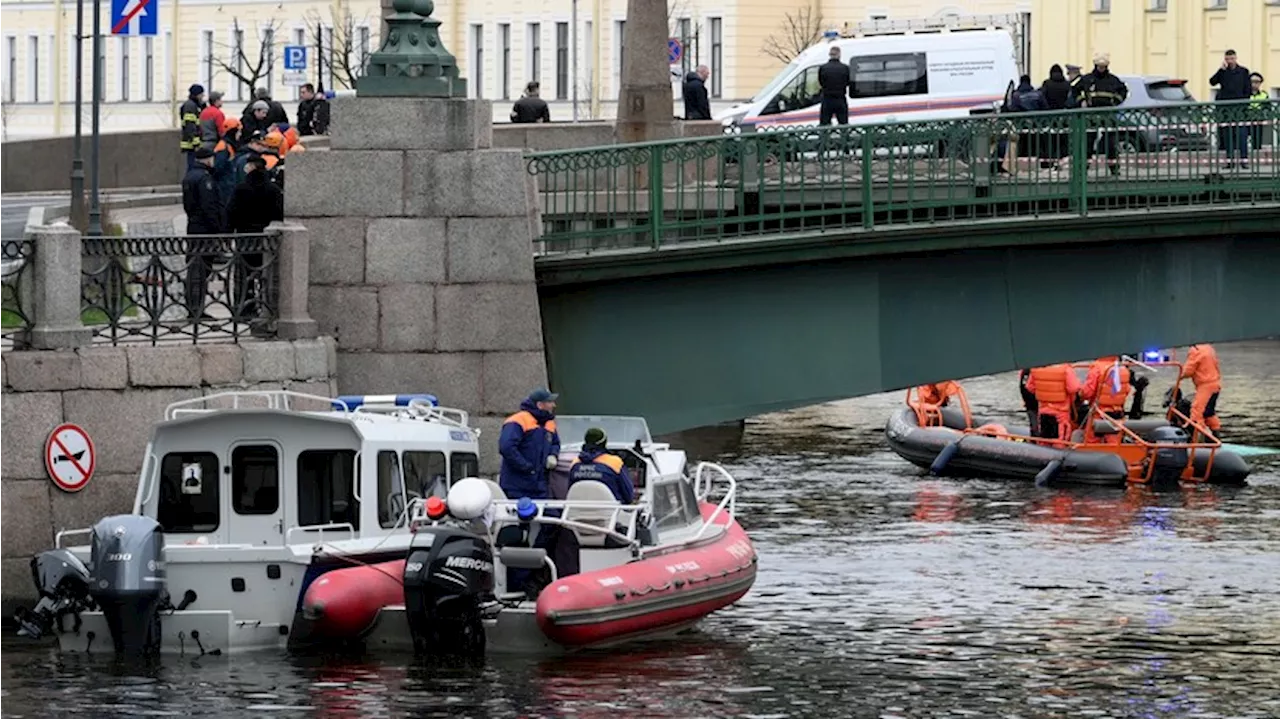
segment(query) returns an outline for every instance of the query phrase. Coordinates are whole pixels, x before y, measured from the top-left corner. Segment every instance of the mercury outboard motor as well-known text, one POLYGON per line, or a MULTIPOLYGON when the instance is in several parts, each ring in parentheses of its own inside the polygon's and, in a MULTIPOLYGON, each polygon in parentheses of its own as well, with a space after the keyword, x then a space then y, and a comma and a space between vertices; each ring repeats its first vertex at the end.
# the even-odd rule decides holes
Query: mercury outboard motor
POLYGON ((158 652, 161 642, 159 608, 168 601, 166 573, 164 561, 164 537, 161 526, 153 518, 131 514, 113 516, 102 519, 92 529, 91 551, 92 565, 90 592, 104 614, 117 654, 136 656, 158 652))
POLYGON ((62 620, 69 613, 75 620, 73 631, 78 631, 81 623, 79 612, 94 609, 95 604, 90 595, 90 574, 84 564, 66 548, 41 552, 31 560, 32 577, 41 598, 34 609, 19 608, 13 617, 20 627, 19 635, 40 638, 54 631, 55 621, 59 632, 65 631, 62 620))
POLYGON ((437 524, 419 530, 412 539, 404 571, 404 593, 405 609, 415 650, 419 654, 475 656, 484 653, 485 635, 481 613, 481 603, 492 599, 494 587, 494 569, 493 552, 486 538, 463 529, 437 524))
MULTIPOLYGON (((1152 460, 1153 466, 1151 480, 1152 486, 1163 487, 1176 486, 1180 481, 1183 471, 1187 465, 1189 456, 1188 449, 1184 447, 1163 447, 1156 449, 1152 460)), ((1154 428, 1151 433, 1151 442, 1159 444, 1186 444, 1189 438, 1183 429, 1171 426, 1154 428)))

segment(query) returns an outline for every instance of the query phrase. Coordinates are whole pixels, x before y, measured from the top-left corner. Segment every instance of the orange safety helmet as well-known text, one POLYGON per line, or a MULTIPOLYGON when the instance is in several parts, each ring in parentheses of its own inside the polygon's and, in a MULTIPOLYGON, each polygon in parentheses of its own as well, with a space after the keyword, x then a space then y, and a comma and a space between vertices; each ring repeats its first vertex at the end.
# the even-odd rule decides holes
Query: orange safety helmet
POLYGON ((291 150, 299 143, 300 137, 296 127, 290 126, 284 132, 284 137, 287 147, 291 150))
POLYGON ((241 123, 239 119, 233 116, 228 116, 223 119, 220 129, 220 134, 224 135, 232 129, 236 129, 241 127, 241 123))
POLYGON ((284 145, 284 135, 275 129, 266 134, 263 142, 268 148, 279 149, 284 145))

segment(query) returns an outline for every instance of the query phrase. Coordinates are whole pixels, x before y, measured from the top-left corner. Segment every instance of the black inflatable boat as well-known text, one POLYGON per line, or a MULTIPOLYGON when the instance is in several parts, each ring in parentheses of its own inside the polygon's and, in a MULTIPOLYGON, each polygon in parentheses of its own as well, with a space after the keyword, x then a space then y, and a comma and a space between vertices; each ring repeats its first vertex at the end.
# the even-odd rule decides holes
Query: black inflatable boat
MULTIPOLYGON (((1105 450, 1047 446, 1019 438, 989 436, 971 430, 965 431, 966 424, 963 410, 947 407, 941 409, 942 426, 922 427, 915 409, 905 406, 890 416, 884 433, 892 450, 908 461, 941 476, 997 478, 1032 481, 1050 485, 1085 485, 1124 487, 1129 480, 1130 473, 1123 457, 1105 450)), ((1153 450, 1151 460, 1156 465, 1151 475, 1155 484, 1176 484, 1187 463, 1187 452, 1194 452, 1194 468, 1196 476, 1202 476, 1212 459, 1207 481, 1213 484, 1242 485, 1250 470, 1246 462, 1232 451, 1200 447, 1193 449, 1153 450)), ((1162 418, 1127 420, 1124 426, 1144 440, 1154 443, 1168 443, 1171 432, 1186 437, 1162 418)), ((1100 436, 1117 430, 1104 420, 1095 420, 1094 432, 1100 436)), ((980 427, 987 423, 974 417, 971 426, 980 427)), ((1078 430, 1072 441, 1083 439, 1078 430)))

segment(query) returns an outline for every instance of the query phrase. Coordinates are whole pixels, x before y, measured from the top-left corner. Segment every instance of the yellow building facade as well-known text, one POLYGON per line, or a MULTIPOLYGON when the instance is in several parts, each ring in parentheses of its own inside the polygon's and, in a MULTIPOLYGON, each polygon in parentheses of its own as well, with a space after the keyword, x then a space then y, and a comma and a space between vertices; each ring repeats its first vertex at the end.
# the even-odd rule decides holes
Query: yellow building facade
POLYGON ((1240 64, 1262 74, 1273 96, 1280 95, 1280 4, 1276 0, 1038 0, 1032 13, 1033 60, 1036 81, 1046 75, 1048 66, 1055 62, 1080 64, 1087 70, 1095 51, 1109 52, 1112 71, 1121 74, 1162 75, 1185 79, 1193 95, 1200 100, 1210 100, 1213 96, 1208 78, 1221 66, 1226 49, 1236 49, 1240 64))

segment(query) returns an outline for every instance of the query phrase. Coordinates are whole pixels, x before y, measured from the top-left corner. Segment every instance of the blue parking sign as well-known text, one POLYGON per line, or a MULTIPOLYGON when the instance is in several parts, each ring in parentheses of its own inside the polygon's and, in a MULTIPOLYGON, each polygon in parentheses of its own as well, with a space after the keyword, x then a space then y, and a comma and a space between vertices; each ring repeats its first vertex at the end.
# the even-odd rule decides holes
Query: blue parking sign
POLYGON ((302 45, 288 45, 284 47, 284 68, 287 70, 305 70, 307 66, 306 57, 306 46, 302 45))

